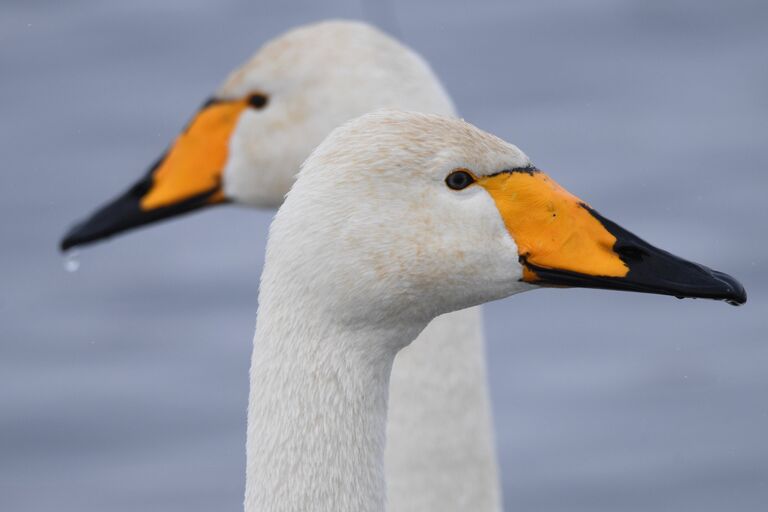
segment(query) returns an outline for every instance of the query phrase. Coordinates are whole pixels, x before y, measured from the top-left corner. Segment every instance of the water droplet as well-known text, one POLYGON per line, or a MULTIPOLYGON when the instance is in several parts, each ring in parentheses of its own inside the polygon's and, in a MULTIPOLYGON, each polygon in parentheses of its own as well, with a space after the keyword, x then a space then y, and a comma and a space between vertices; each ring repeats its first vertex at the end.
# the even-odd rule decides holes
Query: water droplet
POLYGON ((77 271, 80 266, 79 256, 79 252, 75 250, 64 253, 64 269, 68 272, 72 273, 77 271))

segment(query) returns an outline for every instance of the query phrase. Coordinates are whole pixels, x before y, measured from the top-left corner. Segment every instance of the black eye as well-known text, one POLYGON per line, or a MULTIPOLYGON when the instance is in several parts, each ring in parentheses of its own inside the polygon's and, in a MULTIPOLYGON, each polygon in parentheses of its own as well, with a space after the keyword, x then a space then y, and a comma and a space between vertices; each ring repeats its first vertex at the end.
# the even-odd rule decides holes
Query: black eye
POLYGON ((257 109, 261 109, 265 107, 268 103, 269 99, 267 95, 260 93, 256 93, 249 96, 248 100, 248 104, 252 107, 257 109))
POLYGON ((461 190, 465 188, 474 183, 474 179, 472 175, 468 172, 464 170, 456 170, 447 176, 445 181, 448 187, 454 190, 461 190))

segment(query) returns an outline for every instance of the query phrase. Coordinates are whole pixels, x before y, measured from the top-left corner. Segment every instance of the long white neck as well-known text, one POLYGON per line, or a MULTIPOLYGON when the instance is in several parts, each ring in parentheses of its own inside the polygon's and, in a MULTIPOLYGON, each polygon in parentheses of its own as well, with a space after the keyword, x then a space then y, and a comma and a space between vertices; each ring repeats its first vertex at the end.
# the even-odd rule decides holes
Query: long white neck
POLYGON ((401 327, 388 331, 360 326, 346 328, 325 320, 316 308, 300 299, 285 303, 284 293, 272 294, 263 282, 251 367, 247 438, 246 512, 265 511, 384 511, 386 498, 383 461, 389 379, 393 361, 398 349, 418 334, 418 328, 409 330, 401 327))

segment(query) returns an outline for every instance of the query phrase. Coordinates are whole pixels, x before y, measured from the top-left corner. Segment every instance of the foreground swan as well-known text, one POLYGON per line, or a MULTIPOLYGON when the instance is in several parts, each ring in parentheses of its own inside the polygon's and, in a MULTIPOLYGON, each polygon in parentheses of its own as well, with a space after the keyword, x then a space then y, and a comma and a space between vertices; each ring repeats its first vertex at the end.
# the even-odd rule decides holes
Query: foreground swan
POLYGON ((334 131, 309 157, 271 227, 259 298, 259 310, 253 351, 247 437, 246 511, 381 511, 385 509, 384 447, 388 381, 394 358, 435 316, 548 284, 607 288, 745 302, 745 290, 734 278, 676 257, 650 245, 605 218, 536 169, 520 150, 461 121, 437 116, 397 112, 377 112, 355 120, 334 131))
MULTIPOLYGON (((70 231, 61 244, 64 249, 98 240, 140 226, 226 200, 257 207, 279 206, 299 167, 313 149, 333 128, 354 117, 386 106, 452 116, 454 110, 451 101, 429 67, 418 55, 372 27, 357 22, 326 22, 294 30, 265 45, 250 61, 231 75, 194 118, 167 153, 135 186, 70 231)), ((476 307, 439 318, 428 327, 414 345, 400 355, 393 371, 387 457, 388 497, 391 511, 493 511, 501 508, 487 387, 480 313, 476 307)))

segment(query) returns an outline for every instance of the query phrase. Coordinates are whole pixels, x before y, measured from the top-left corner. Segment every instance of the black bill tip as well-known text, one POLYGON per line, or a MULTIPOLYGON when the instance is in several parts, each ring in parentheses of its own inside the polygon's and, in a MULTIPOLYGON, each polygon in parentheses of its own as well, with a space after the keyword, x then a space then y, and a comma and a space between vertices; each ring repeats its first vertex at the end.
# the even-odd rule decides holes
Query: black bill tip
POLYGON ((744 305, 747 301, 747 294, 743 285, 737 280, 731 276, 722 272, 711 270, 712 277, 722 283, 721 299, 734 306, 744 305))
POLYGON ((59 247, 62 252, 78 246, 94 243, 129 230, 165 219, 173 217, 213 204, 208 200, 220 189, 218 187, 167 206, 146 210, 141 209, 141 199, 147 192, 151 184, 151 176, 148 175, 115 199, 99 208, 87 218, 70 228, 60 242, 59 247))

